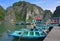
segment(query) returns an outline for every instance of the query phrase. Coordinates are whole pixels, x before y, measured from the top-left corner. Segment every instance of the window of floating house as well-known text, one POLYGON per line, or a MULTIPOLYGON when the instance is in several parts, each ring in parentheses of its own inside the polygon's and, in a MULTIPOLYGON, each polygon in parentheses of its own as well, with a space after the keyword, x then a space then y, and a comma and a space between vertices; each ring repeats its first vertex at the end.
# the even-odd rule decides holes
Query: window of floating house
POLYGON ((54 23, 57 23, 59 21, 55 20, 54 19, 54 23))
POLYGON ((58 20, 52 20, 52 23, 58 23, 58 20))

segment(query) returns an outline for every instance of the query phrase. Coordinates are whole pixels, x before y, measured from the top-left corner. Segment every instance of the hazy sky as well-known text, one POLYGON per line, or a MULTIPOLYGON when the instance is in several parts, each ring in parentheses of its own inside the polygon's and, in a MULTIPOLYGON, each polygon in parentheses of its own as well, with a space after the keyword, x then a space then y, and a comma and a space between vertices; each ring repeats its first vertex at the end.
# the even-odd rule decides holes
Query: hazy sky
MULTIPOLYGON (((43 9, 45 10, 46 9, 53 11, 52 12, 57 8, 55 7, 60 6, 60 0, 24 0, 33 4, 35 4, 39 6, 43 9)), ((7 9, 6 8, 10 6, 15 2, 21 1, 19 0, 0 0, 0 4, 3 8, 7 9)))

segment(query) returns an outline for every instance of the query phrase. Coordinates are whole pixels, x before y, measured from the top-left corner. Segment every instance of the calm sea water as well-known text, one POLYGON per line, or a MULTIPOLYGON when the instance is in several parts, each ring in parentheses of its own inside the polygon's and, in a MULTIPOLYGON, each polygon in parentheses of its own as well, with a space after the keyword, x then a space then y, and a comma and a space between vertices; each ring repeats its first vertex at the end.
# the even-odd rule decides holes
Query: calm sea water
MULTIPOLYGON (((19 40, 13 37, 8 35, 8 31, 19 30, 24 28, 28 28, 27 27, 26 25, 17 25, 14 23, 9 23, 1 22, 0 25, 0 41, 17 41, 19 40)), ((29 39, 25 38, 27 39, 21 38, 20 41, 43 41, 43 40, 39 38, 37 39, 29 39)))

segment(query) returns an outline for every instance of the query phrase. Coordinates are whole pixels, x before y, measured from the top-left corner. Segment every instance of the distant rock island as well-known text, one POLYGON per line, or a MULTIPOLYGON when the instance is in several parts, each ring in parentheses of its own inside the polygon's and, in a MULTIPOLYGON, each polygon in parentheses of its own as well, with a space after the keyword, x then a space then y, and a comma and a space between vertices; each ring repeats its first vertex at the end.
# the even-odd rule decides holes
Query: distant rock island
POLYGON ((53 15, 52 12, 50 10, 43 10, 42 8, 34 4, 32 4, 28 2, 25 2, 25 1, 19 1, 19 2, 15 2, 15 3, 14 2, 12 6, 8 7, 6 10, 3 9, 2 6, 0 6, 0 20, 4 20, 4 19, 8 21, 8 20, 11 20, 11 21, 26 21, 29 20, 29 21, 32 21, 33 17, 38 16, 43 20, 45 21, 51 17, 60 16, 59 14, 60 12, 59 11, 60 11, 60 6, 57 7, 57 9, 55 11, 53 15), (56 12, 58 15, 56 15, 56 12), (58 13, 57 12, 58 12, 58 13))

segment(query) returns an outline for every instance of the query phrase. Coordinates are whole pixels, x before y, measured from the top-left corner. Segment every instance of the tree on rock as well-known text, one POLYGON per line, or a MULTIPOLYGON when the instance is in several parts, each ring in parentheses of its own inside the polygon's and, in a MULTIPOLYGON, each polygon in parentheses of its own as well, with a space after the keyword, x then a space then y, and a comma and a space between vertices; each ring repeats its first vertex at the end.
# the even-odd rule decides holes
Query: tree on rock
POLYGON ((53 17, 60 17, 60 6, 57 6, 55 11, 54 12, 53 17))

